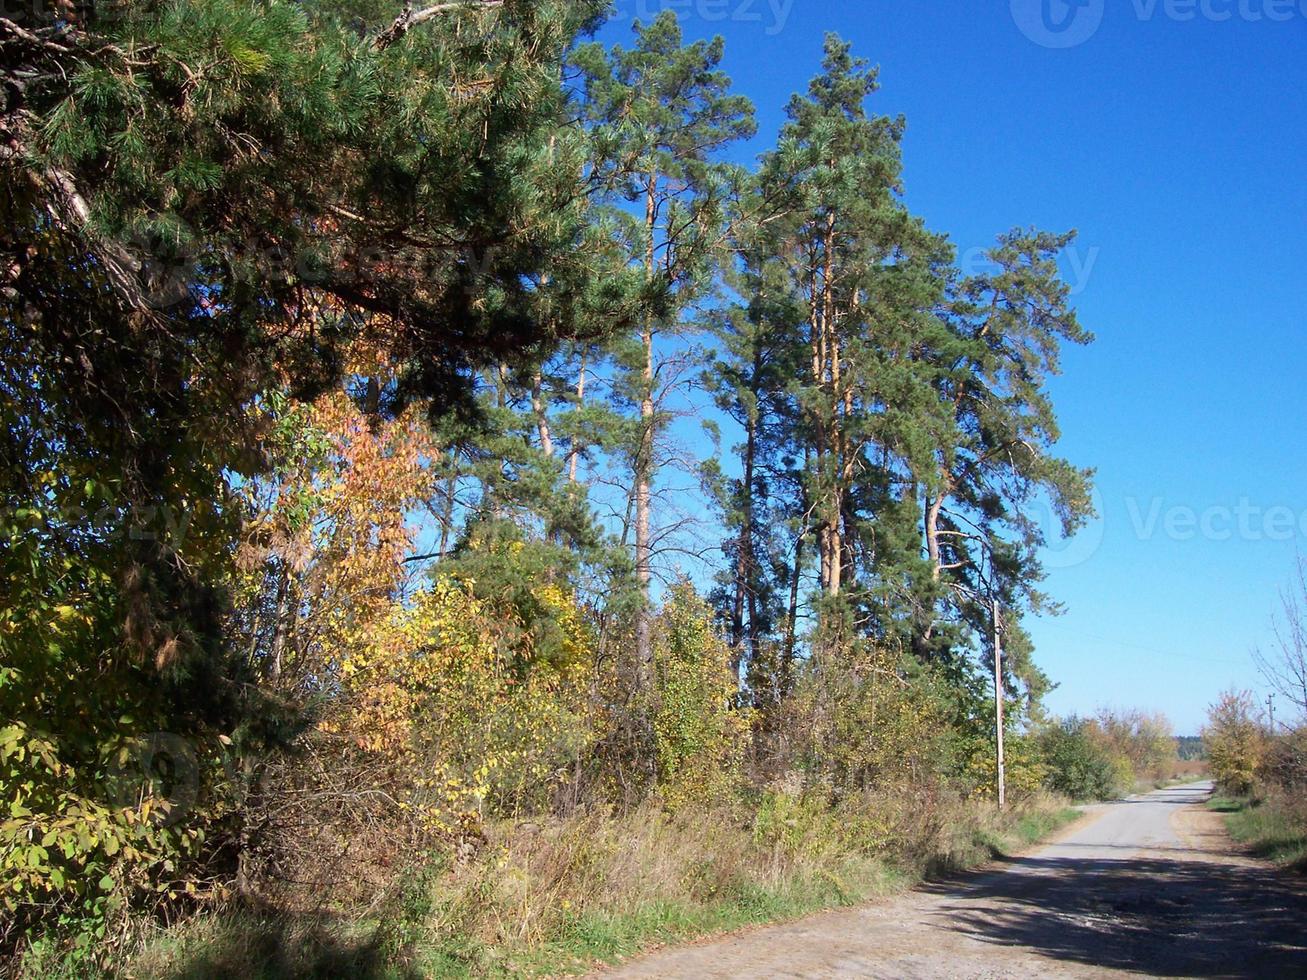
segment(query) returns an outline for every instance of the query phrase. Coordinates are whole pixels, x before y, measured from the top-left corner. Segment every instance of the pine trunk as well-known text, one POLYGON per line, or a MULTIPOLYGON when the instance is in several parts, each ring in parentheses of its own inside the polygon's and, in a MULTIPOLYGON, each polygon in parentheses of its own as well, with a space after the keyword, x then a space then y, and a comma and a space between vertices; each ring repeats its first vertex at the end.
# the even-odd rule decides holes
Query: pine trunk
POLYGON ((532 378, 531 400, 532 408, 536 418, 537 428, 541 449, 546 457, 552 458, 554 454, 554 448, 542 390, 542 374, 538 369, 532 378))
MULTIPOLYGON (((653 327, 652 320, 646 316, 641 333, 644 357, 640 411, 641 415, 640 443, 635 458, 634 486, 635 506, 635 573, 642 600, 636 623, 636 650, 641 682, 645 683, 652 661, 652 628, 650 608, 652 575, 651 560, 651 508, 655 426, 653 327)), ((647 235, 646 272, 652 278, 655 266, 655 242, 657 177, 650 174, 646 200, 646 231, 647 235)))
POLYGON ((822 534, 824 541, 823 549, 824 591, 828 596, 839 596, 843 577, 843 560, 844 542, 842 526, 844 468, 845 464, 844 433, 841 423, 839 406, 842 400, 841 353, 837 330, 834 289, 836 212, 833 208, 828 211, 823 241, 824 250, 820 307, 820 386, 826 396, 822 401, 821 411, 827 415, 825 444, 827 460, 823 470, 828 484, 825 495, 822 534))
POLYGON ((942 574, 942 552, 940 543, 939 520, 946 497, 942 492, 928 502, 925 518, 925 534, 928 555, 931 563, 933 580, 939 581, 942 574))
MULTIPOLYGON (((587 355, 583 352, 581 356, 579 372, 576 388, 576 409, 579 413, 583 407, 584 403, 587 375, 587 355)), ((582 447, 578 436, 574 436, 573 443, 568 455, 568 478, 571 483, 577 483, 578 462, 582 447)))
MULTIPOLYGON (((746 437, 739 537, 734 601, 732 615, 732 666, 735 676, 739 679, 745 636, 745 618, 746 604, 748 611, 748 633, 751 651, 756 655, 757 637, 756 595, 757 589, 753 539, 754 485, 758 421, 755 413, 750 413, 746 423, 746 437)), ((758 370, 758 358, 755 356, 755 378, 758 370)))

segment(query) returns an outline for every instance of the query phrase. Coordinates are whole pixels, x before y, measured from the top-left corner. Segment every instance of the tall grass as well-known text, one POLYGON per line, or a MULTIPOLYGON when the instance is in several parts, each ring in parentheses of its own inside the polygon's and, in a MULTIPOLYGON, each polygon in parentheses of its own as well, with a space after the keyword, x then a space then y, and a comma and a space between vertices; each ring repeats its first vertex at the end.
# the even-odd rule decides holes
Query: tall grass
POLYGON ((326 917, 289 921, 242 914, 212 914, 148 938, 124 971, 143 980, 184 977, 282 978, 287 977, 496 977, 577 974, 660 946, 748 925, 788 920, 822 909, 851 905, 904 889, 921 877, 969 867, 1035 842, 1076 815, 1053 798, 1039 798, 1000 815, 989 804, 937 800, 932 814, 915 802, 872 796, 832 809, 784 796, 764 796, 748 808, 688 811, 670 815, 652 806, 619 817, 593 812, 554 822, 499 827, 477 858, 447 871, 435 865, 408 876, 387 905, 365 922, 333 923, 326 917))
POLYGON ((1216 798, 1209 805, 1212 809, 1225 813, 1225 821, 1230 834, 1235 840, 1249 845, 1254 855, 1307 874, 1307 803, 1280 793, 1273 793, 1256 799, 1216 798))

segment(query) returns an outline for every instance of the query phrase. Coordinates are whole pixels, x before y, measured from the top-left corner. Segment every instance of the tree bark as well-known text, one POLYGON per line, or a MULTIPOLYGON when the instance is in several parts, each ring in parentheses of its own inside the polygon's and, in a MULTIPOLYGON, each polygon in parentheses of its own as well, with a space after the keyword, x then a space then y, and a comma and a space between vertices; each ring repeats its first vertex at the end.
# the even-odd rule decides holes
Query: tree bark
MULTIPOLYGON (((732 619, 732 667, 734 675, 739 679, 742 662, 745 634, 744 617, 747 604, 749 619, 748 635, 750 651, 757 655, 756 568, 754 542, 754 483, 758 422, 756 411, 751 411, 746 421, 746 437, 742 494, 735 591, 732 619)), ((760 357, 755 354, 754 377, 758 375, 760 357)))
MULTIPOLYGON (((813 482, 818 500, 822 491, 821 485, 825 478, 826 442, 825 420, 820 398, 825 389, 823 330, 818 279, 819 273, 815 255, 809 271, 809 282, 811 377, 814 388, 818 394, 812 412, 814 429, 813 434, 812 459, 808 459, 805 451, 805 471, 811 470, 809 477, 813 482)), ((829 579, 829 538, 824 520, 818 520, 817 541, 819 564, 819 586, 825 593, 829 579)))
POLYGON ((438 4, 414 12, 411 3, 406 3, 403 11, 387 28, 375 35, 373 45, 376 50, 383 51, 401 39, 411 28, 443 14, 459 10, 481 10, 496 9, 503 6, 503 0, 476 0, 476 2, 450 2, 438 4))
POLYGON ((792 688, 793 666, 796 652, 797 636, 797 614, 801 573, 806 533, 801 530, 795 544, 793 567, 791 573, 789 603, 787 619, 786 641, 784 659, 782 665, 782 694, 788 694, 792 688))
MULTIPOLYGON (((641 419, 640 442, 635 456, 634 479, 635 513, 635 573, 642 600, 636 623, 636 651, 642 684, 646 679, 652 660, 651 614, 650 610, 652 574, 651 561, 651 505, 655 434, 654 363, 653 341, 654 333, 652 318, 646 315, 641 332, 644 356, 640 410, 641 419)), ((648 181, 646 199, 646 231, 647 235, 646 272, 652 277, 655 266, 655 235, 657 216, 657 175, 651 174, 648 181)))
POLYGON ((542 372, 538 369, 534 374, 532 379, 531 400, 532 408, 536 418, 537 428, 541 448, 546 457, 550 458, 554 457, 554 447, 551 435, 548 418, 542 392, 542 372))
POLYGON ((939 520, 943 505, 947 497, 942 491, 932 499, 927 501, 925 520, 925 531, 927 550, 932 567, 932 575, 935 581, 939 581, 942 574, 942 555, 939 530, 939 520))
POLYGON ((448 553, 448 542, 452 533, 453 519, 457 488, 457 476, 451 476, 446 482, 446 488, 443 511, 441 521, 441 532, 439 550, 442 556, 448 553))
MULTIPOLYGON (((784 686, 791 683, 797 647, 797 615, 799 604, 799 592, 802 573, 806 540, 811 528, 806 524, 811 502, 807 488, 800 484, 800 508, 804 516, 804 523, 798 530, 794 548, 793 564, 790 577, 784 660, 782 666, 782 678, 784 686)), ((810 448, 804 447, 804 472, 807 472, 810 462, 810 448)), ((782 688, 788 692, 789 686, 782 688)))
MULTIPOLYGON (((587 375, 587 354, 583 351, 581 356, 579 372, 576 388, 577 411, 580 411, 584 404, 587 375)), ((577 482, 579 456, 582 450, 578 434, 573 437, 573 442, 568 455, 568 478, 571 483, 577 482)))
POLYGON ((290 573, 284 559, 278 562, 278 574, 277 597, 274 615, 274 629, 268 666, 268 678, 274 687, 279 683, 283 671, 285 650, 290 629, 291 595, 290 573))
POLYGON ((835 311, 834 282, 836 212, 833 208, 828 211, 825 231, 822 300, 822 345, 827 364, 825 371, 830 403, 830 426, 828 452, 831 458, 826 520, 828 575, 826 590, 831 597, 840 595, 843 574, 843 537, 841 524, 843 505, 842 482, 844 478, 844 433, 839 414, 841 398, 841 352, 837 334, 837 319, 835 311))

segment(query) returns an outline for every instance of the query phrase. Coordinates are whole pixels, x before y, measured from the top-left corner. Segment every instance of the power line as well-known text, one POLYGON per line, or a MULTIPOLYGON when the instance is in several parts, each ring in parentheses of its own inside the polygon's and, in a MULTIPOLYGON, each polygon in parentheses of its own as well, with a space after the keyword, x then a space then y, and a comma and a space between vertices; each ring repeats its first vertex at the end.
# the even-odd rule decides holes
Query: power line
POLYGON ((1143 645, 1090 634, 1074 628, 1068 627, 1055 621, 1042 619, 1037 621, 1042 625, 1048 625, 1088 640, 1120 647, 1152 653, 1164 657, 1233 667, 1242 665, 1230 660, 1213 658, 1180 653, 1143 645))

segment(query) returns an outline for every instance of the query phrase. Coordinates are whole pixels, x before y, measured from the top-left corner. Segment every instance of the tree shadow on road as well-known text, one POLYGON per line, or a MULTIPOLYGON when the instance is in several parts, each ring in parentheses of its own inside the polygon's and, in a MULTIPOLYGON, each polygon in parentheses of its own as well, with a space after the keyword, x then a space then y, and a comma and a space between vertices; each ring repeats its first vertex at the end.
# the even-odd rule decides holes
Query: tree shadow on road
POLYGON ((980 941, 1031 948, 1053 958, 1097 966, 1177 976, 1307 976, 1307 893, 1296 883, 1268 870, 1196 860, 1173 860, 1164 856, 1126 857, 1120 859, 1027 857, 1010 860, 1005 872, 927 885, 925 890, 952 899, 938 909, 942 927, 959 930, 980 941))

